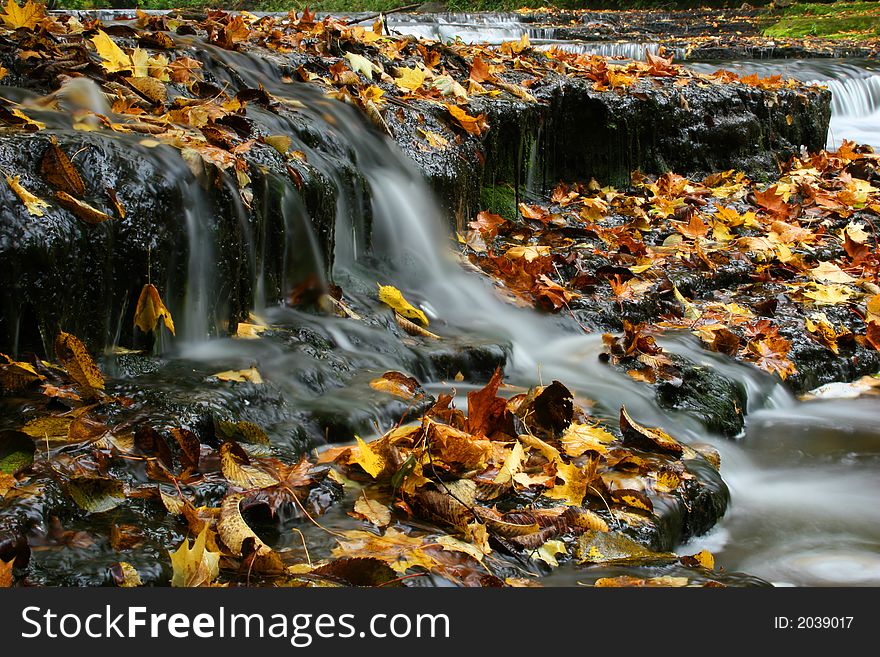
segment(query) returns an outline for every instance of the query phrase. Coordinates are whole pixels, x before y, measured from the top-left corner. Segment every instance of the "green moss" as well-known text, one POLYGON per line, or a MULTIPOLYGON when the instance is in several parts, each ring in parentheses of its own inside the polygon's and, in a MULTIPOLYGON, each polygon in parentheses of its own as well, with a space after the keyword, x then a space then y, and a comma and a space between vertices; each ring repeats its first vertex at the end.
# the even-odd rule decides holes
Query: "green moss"
POLYGON ((778 22, 765 29, 765 35, 774 38, 823 37, 833 39, 854 39, 880 36, 880 8, 876 2, 860 2, 856 3, 812 4, 799 4, 784 9, 780 12, 782 17, 778 22))
POLYGON ((517 199, 515 189, 510 185, 484 186, 480 192, 480 209, 489 211, 511 220, 515 219, 517 215, 517 199))

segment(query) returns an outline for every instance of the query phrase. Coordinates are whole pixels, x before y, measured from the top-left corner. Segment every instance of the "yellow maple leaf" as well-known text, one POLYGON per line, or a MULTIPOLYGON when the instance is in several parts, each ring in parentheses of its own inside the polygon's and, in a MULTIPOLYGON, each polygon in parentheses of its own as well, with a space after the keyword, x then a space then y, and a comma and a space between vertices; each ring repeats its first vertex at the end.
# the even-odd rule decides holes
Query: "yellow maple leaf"
POLYGON ((811 289, 802 294, 812 300, 818 305, 835 305, 848 302, 852 297, 854 293, 850 288, 845 285, 837 284, 823 284, 813 283, 811 289))
POLYGON ((169 552, 171 559, 173 571, 171 582, 172 587, 195 587, 210 584, 219 574, 219 562, 221 553, 208 550, 206 546, 208 527, 206 526, 197 537, 191 549, 187 538, 174 553, 169 552))
POLYGON ((143 287, 138 300, 135 312, 135 325, 146 333, 155 330, 159 320, 162 319, 166 327, 175 335, 175 330, 173 320, 171 314, 165 306, 161 298, 157 289, 153 285, 148 283, 143 287))
POLYGON ((358 455, 353 458, 353 462, 359 464, 371 477, 376 478, 385 468, 385 460, 381 455, 373 451, 370 446, 363 441, 360 437, 355 436, 358 447, 358 455))
POLYGON ((21 28, 34 29, 39 22, 45 17, 45 6, 28 0, 24 5, 19 6, 15 0, 8 0, 4 13, 0 17, 8 27, 15 29, 21 28))
POLYGON ((44 216, 43 208, 49 207, 48 203, 39 198, 24 188, 20 182, 20 176, 17 175, 13 177, 6 176, 6 180, 9 186, 22 202, 25 206, 29 214, 33 216, 40 217, 44 216))
POLYGON ((255 384, 263 384, 263 379, 256 367, 252 367, 244 370, 230 370, 217 373, 212 376, 223 382, 249 382, 255 384))
POLYGON ((394 83, 400 88, 410 92, 414 92, 422 87, 427 76, 424 70, 417 68, 409 68, 401 67, 397 69, 397 77, 394 83))
POLYGON ((115 72, 125 70, 132 70, 134 67, 131 59, 103 30, 98 30, 98 34, 91 39, 99 55, 104 60, 100 63, 107 72, 115 72))
POLYGON ((378 284, 379 290, 379 299, 384 303, 396 311, 400 315, 407 319, 417 322, 423 327, 427 327, 429 323, 428 319, 424 312, 414 307, 406 300, 398 289, 392 286, 385 286, 378 284))
POLYGON ((581 424, 576 422, 572 422, 561 437, 560 441, 566 454, 572 457, 579 457, 587 451, 594 451, 601 454, 607 452, 607 445, 615 440, 615 436, 603 428, 596 425, 581 424))

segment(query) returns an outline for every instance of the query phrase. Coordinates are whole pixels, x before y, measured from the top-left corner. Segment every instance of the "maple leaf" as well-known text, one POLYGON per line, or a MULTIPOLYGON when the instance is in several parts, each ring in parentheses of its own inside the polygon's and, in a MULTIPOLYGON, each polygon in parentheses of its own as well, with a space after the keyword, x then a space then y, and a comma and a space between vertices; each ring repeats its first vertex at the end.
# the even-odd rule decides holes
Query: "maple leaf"
POLYGON ((331 553, 336 557, 346 557, 354 553, 359 557, 372 557, 384 562, 397 572, 401 574, 414 567, 420 567, 430 570, 435 567, 436 561, 424 550, 425 542, 420 538, 410 537, 390 526, 382 536, 359 530, 346 531, 342 533, 343 538, 338 538, 339 544, 331 553))
POLYGON ((177 587, 194 587, 210 585, 219 574, 219 561, 221 556, 220 552, 213 552, 206 548, 208 528, 207 525, 199 534, 190 548, 189 540, 185 539, 175 552, 170 554, 173 572, 170 586, 177 587))
POLYGON ((752 193, 755 203, 772 214, 777 215, 788 215, 789 207, 782 195, 778 194, 778 185, 774 185, 769 187, 762 192, 755 190, 752 193))
POLYGON ((481 57, 474 57, 469 74, 469 79, 473 80, 474 82, 481 83, 485 81, 492 81, 496 77, 490 73, 489 65, 481 57))
POLYGON ((5 178, 8 185, 25 206, 29 214, 33 216, 40 217, 44 216, 43 208, 49 207, 49 204, 25 189, 20 182, 20 176, 11 177, 7 175, 5 178))
POLYGON ((229 370, 213 374, 212 377, 225 382, 247 382, 258 385, 263 383, 263 379, 256 367, 252 366, 251 368, 240 370, 229 370))
POLYGON ((115 72, 133 69, 132 60, 106 33, 99 29, 96 36, 92 37, 91 41, 94 45, 99 55, 102 59, 101 66, 108 72, 115 72))
POLYGON ((397 76, 394 82, 401 89, 413 93, 422 87, 428 74, 423 69, 417 68, 411 68, 399 67, 397 70, 397 76))
POLYGON ((45 5, 32 2, 32 0, 27 0, 24 5, 20 5, 14 0, 8 0, 4 13, 0 17, 9 28, 16 29, 23 28, 33 30, 45 17, 45 5))
POLYGON ((497 235, 500 227, 508 223, 507 219, 487 211, 479 212, 475 220, 469 223, 469 226, 480 233, 484 239, 490 239, 497 235))
POLYGON ((578 457, 588 451, 594 451, 600 454, 605 454, 608 450, 607 445, 615 440, 615 436, 600 426, 572 422, 560 438, 563 449, 568 456, 578 457))
POLYGON ((777 336, 751 342, 747 346, 748 354, 758 367, 770 373, 775 373, 783 380, 797 372, 796 365, 786 358, 791 346, 790 342, 784 338, 777 336))
POLYGON ((136 306, 134 322, 137 327, 145 333, 156 330, 160 318, 168 330, 174 335, 175 331, 172 316, 165 306, 156 287, 148 283, 142 289, 136 306))
POLYGON ((386 466, 385 458, 371 447, 372 443, 369 445, 362 440, 359 436, 354 436, 358 446, 357 453, 352 455, 351 462, 356 463, 362 467, 373 479, 377 478, 379 474, 383 472, 386 466))

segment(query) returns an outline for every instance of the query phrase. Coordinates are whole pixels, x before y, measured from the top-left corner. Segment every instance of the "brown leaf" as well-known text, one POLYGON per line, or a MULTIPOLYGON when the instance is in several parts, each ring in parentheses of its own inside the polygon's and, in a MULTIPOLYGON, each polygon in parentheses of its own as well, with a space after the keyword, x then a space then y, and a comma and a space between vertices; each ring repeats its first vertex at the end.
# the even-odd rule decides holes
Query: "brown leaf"
POLYGON ((650 428, 640 425, 631 418, 625 408, 621 406, 620 417, 620 426, 624 440, 624 444, 631 444, 647 451, 667 453, 680 458, 683 453, 683 447, 679 442, 659 428, 650 428))
POLYGON ((104 212, 83 201, 77 199, 66 192, 59 190, 56 194, 56 198, 61 205, 83 221, 92 225, 98 224, 113 218, 104 212))
POLYGON ((394 371, 384 372, 382 376, 370 381, 370 387, 378 391, 385 392, 408 401, 423 396, 419 382, 415 379, 399 372, 394 371))
POLYGON ((54 346, 57 358, 75 383, 83 398, 87 400, 102 396, 105 385, 105 379, 86 348, 79 339, 68 333, 62 332, 56 337, 54 346))
POLYGON ((253 548, 258 554, 264 555, 273 551, 260 539, 247 524, 241 514, 239 505, 243 498, 243 494, 235 493, 226 496, 222 501, 220 515, 217 527, 221 539, 234 555, 240 556, 246 543, 253 542, 253 548))
POLYGON ((8 561, 0 560, 0 588, 10 588, 13 583, 13 566, 15 558, 8 561))
POLYGON ((171 314, 165 306, 156 287, 149 283, 143 286, 136 305, 134 323, 139 329, 145 333, 155 330, 160 318, 173 336, 176 332, 171 314))
POLYGON ((53 136, 49 145, 41 161, 41 171, 44 178, 57 189, 71 196, 82 196, 85 192, 85 185, 80 175, 66 154, 57 143, 57 139, 53 136))

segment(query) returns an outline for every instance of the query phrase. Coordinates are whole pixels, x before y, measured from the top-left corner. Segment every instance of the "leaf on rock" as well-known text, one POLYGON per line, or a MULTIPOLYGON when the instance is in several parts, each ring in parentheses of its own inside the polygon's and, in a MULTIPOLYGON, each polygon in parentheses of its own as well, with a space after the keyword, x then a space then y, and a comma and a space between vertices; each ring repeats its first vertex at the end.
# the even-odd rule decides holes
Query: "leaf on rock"
POLYGON ((216 379, 226 382, 247 382, 255 384, 262 384, 264 381, 257 368, 253 366, 244 370, 230 370, 217 373, 212 375, 216 379))
POLYGON ((397 67, 397 76, 394 81, 397 86, 401 89, 412 93, 421 88, 428 74, 423 69, 415 68, 397 67))
POLYGON ((8 185, 25 206, 29 214, 33 216, 40 217, 44 216, 43 208, 49 207, 48 203, 33 194, 24 188, 20 182, 20 176, 17 175, 13 177, 5 176, 6 181, 8 185))
POLYGON ((357 444, 357 450, 356 454, 352 453, 352 458, 351 462, 359 464, 374 480, 385 468, 386 463, 383 457, 378 453, 373 451, 372 447, 366 443, 359 437, 355 436, 357 444))
POLYGON ((41 160, 41 173, 46 180, 57 189, 71 196, 82 196, 85 192, 85 185, 79 173, 67 155, 58 144, 57 139, 52 135, 50 143, 41 160))
POLYGON ((573 422, 565 431, 560 439, 564 452, 570 457, 578 457, 591 450, 602 455, 608 451, 607 445, 616 440, 615 436, 600 426, 584 424, 573 422))
POLYGON ((131 59, 106 33, 99 29, 97 35, 90 39, 102 60, 101 65, 108 72, 115 72, 125 70, 133 70, 133 64, 131 59))
POLYGON ((472 135, 479 136, 490 127, 484 114, 480 114, 476 117, 468 115, 465 111, 456 105, 448 104, 444 104, 446 108, 457 124, 467 132, 472 135))
POLYGON ((61 331, 56 338, 54 344, 56 356, 61 364, 73 380, 84 399, 93 399, 102 395, 105 385, 105 379, 86 348, 80 340, 71 334, 61 331))
POLYGON ((119 480, 100 477, 88 477, 82 476, 69 479, 63 486, 66 493, 79 507, 90 513, 102 513, 115 508, 125 501, 126 497, 124 484, 119 480))
POLYGON ((667 433, 658 428, 650 428, 640 425, 631 418, 623 405, 620 412, 620 427, 623 434, 624 444, 631 444, 642 449, 653 452, 668 453, 678 458, 682 456, 684 450, 682 445, 667 433))
POLYGON ((424 312, 416 308, 407 301, 399 290, 392 286, 385 286, 378 284, 380 301, 387 305, 400 315, 425 327, 429 325, 428 319, 424 312))
POLYGON ((95 225, 112 219, 112 217, 106 213, 85 202, 75 198, 66 192, 62 191, 58 191, 55 196, 59 203, 77 217, 88 224, 95 225))
POLYGON ((846 273, 837 265, 831 262, 823 261, 816 267, 810 270, 810 277, 816 280, 828 283, 834 283, 841 284, 852 283, 857 280, 846 273))
POLYGON ((190 549, 189 540, 185 539, 175 552, 169 552, 173 570, 171 582, 171 587, 190 587, 209 586, 219 574, 220 553, 211 551, 206 548, 207 537, 209 530, 206 526, 199 534, 190 549))
POLYGON ((372 76, 375 65, 368 59, 360 55, 353 53, 347 52, 343 55, 348 61, 351 68, 355 73, 360 73, 367 77, 370 80, 372 80, 372 76))
POLYGON ((176 332, 171 314, 165 306, 156 287, 149 283, 143 286, 136 305, 134 324, 145 333, 155 330, 160 318, 173 336, 176 332))
POLYGON ((702 567, 711 570, 715 568, 715 559, 713 554, 705 549, 693 555, 680 557, 681 563, 687 566, 694 567, 702 567))

